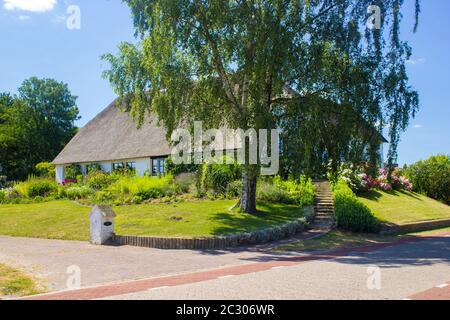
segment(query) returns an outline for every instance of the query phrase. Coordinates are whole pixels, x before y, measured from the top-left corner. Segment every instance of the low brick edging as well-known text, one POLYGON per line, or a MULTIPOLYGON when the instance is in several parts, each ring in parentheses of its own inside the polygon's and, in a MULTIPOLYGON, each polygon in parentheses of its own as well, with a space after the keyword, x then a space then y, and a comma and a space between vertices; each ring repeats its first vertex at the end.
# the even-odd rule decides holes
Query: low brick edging
POLYGON ((135 236, 118 235, 114 234, 111 240, 114 244, 121 245, 126 245, 162 249, 221 249, 246 245, 264 244, 273 241, 285 239, 305 230, 314 217, 314 209, 310 207, 302 208, 306 216, 285 224, 248 233, 244 233, 227 236, 221 236, 198 238, 173 238, 157 237, 135 236))
POLYGON ((442 219, 438 220, 423 221, 410 223, 398 225, 394 224, 383 224, 380 233, 383 234, 397 234, 395 233, 401 234, 417 232, 426 231, 443 228, 450 227, 450 219, 442 219))

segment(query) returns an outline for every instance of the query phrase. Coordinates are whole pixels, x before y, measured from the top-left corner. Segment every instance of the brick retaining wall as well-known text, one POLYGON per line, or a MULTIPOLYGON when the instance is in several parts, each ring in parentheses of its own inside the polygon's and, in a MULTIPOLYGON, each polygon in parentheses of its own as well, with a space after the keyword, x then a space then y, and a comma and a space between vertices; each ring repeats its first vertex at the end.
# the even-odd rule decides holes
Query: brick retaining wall
POLYGON ((221 249, 246 245, 262 244, 291 237, 296 234, 305 230, 309 222, 313 219, 314 213, 313 208, 307 207, 303 209, 305 213, 305 218, 300 218, 292 222, 287 223, 283 225, 269 228, 252 232, 227 236, 202 238, 175 238, 153 237, 137 236, 113 235, 111 241, 118 245, 127 245, 152 248, 165 249, 221 249))
POLYGON ((419 222, 409 223, 399 225, 391 224, 383 224, 381 232, 383 234, 394 234, 399 233, 401 234, 417 232, 443 228, 450 227, 450 219, 442 219, 438 220, 424 221, 419 222))

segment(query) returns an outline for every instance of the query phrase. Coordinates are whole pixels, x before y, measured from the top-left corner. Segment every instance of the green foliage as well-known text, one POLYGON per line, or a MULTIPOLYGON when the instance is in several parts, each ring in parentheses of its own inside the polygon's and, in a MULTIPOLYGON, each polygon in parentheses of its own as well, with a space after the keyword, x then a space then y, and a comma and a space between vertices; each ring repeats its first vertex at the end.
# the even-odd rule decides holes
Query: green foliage
POLYGON ((236 198, 241 196, 242 186, 242 180, 237 180, 232 182, 227 185, 226 194, 227 197, 230 198, 236 198))
POLYGON ((433 156, 424 161, 419 161, 412 165, 404 167, 403 173, 409 178, 413 185, 414 191, 425 194, 427 196, 444 202, 450 204, 450 155, 436 155, 438 156, 433 156))
POLYGON ((192 173, 182 173, 177 175, 174 179, 175 184, 177 193, 187 193, 191 192, 195 183, 195 175, 192 173))
POLYGON ((72 200, 86 199, 93 195, 95 192, 94 190, 87 186, 71 186, 66 189, 65 190, 65 197, 72 200))
POLYGON ((315 193, 315 188, 311 180, 302 176, 299 182, 291 179, 284 181, 278 176, 274 178, 261 181, 258 185, 257 194, 257 198, 262 201, 292 204, 297 204, 303 206, 313 204, 315 193))
POLYGON ((82 175, 81 167, 79 165, 71 164, 73 165, 66 166, 64 169, 65 178, 68 179, 75 180, 81 175, 82 175))
POLYGON ((40 197, 48 197, 55 194, 58 189, 58 184, 53 180, 42 178, 38 178, 31 176, 27 181, 18 183, 14 186, 14 190, 23 197, 33 198, 40 197))
POLYGON ((369 208, 359 201, 357 197, 345 181, 341 180, 333 186, 333 192, 335 212, 338 227, 348 231, 359 232, 376 232, 379 228, 379 223, 369 208))
POLYGON ((87 165, 87 170, 90 175, 90 173, 103 172, 103 170, 100 164, 93 163, 95 164, 91 164, 87 165))
MULTIPOLYGON (((125 0, 132 12, 136 36, 140 39, 136 44, 120 43, 118 55, 107 54, 102 57, 111 65, 104 75, 109 81, 125 107, 140 125, 144 122, 146 111, 156 112, 169 137, 176 128, 193 125, 192 120, 202 121, 210 128, 218 128, 225 123, 231 128, 270 129, 280 127, 293 142, 289 152, 299 150, 294 157, 287 153, 283 153, 297 165, 308 168, 311 163, 320 166, 329 154, 337 163, 343 154, 357 153, 352 159, 360 158, 365 145, 376 146, 369 131, 355 137, 358 130, 368 127, 381 131, 376 125, 381 122, 390 128, 389 163, 394 162, 400 132, 405 129, 418 108, 418 94, 409 85, 405 65, 411 54, 411 48, 400 37, 402 0, 381 0, 376 3, 381 6, 384 18, 379 30, 367 30, 367 8, 373 4, 373 0, 311 1, 270 0, 254 1, 199 1, 125 0), (345 105, 360 118, 338 123, 315 139, 317 130, 330 124, 330 118, 317 116, 331 105, 337 105, 339 112, 345 105), (299 94, 285 95, 286 87, 294 90, 299 94), (348 149, 349 142, 356 144, 348 149), (317 118, 322 121, 306 121, 317 118), (305 113, 308 105, 313 107, 305 113), (345 122, 345 131, 340 127, 345 122)), ((246 212, 254 212, 255 207, 253 190, 256 186, 258 167, 247 164, 244 168, 246 184, 252 188, 245 188, 246 212)))
POLYGON ((211 191, 215 194, 222 195, 227 195, 227 186, 234 181, 241 177, 241 171, 239 166, 235 164, 219 164, 213 163, 211 164, 204 164, 202 168, 202 189, 206 192, 211 191))
POLYGON ((143 201, 173 195, 176 193, 176 186, 173 178, 170 174, 166 176, 156 177, 121 176, 105 190, 107 193, 100 195, 106 199, 115 199, 121 202, 127 202, 139 200, 139 199, 143 201))
POLYGON ((101 190, 106 188, 119 179, 119 176, 116 174, 112 174, 106 173, 99 171, 95 171, 91 173, 90 173, 85 177, 86 185, 91 188, 97 190, 101 190))
POLYGON ((2 94, 0 98, 0 162, 4 171, 10 180, 24 180, 29 175, 35 172, 36 164, 47 161, 52 161, 76 132, 74 121, 79 119, 76 104, 76 97, 72 96, 66 84, 49 79, 38 79, 34 77, 24 81, 18 90, 18 96, 14 96, 2 94))
POLYGON ((49 177, 47 178, 55 177, 55 167, 52 163, 48 162, 42 162, 40 163, 39 163, 35 166, 36 172, 40 177, 49 177))
POLYGON ((171 158, 172 157, 168 157, 165 163, 167 172, 172 175, 176 176, 183 173, 192 173, 196 172, 199 168, 200 165, 192 164, 174 164, 171 158))

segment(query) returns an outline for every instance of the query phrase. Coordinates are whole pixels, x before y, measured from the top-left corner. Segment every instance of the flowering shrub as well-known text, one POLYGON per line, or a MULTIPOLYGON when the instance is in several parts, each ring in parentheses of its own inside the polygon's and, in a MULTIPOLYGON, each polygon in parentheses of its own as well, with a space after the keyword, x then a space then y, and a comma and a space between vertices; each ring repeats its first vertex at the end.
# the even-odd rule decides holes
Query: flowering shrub
POLYGON ((377 188, 384 191, 392 191, 392 186, 388 179, 387 169, 380 169, 379 171, 379 175, 377 179, 377 188))
POLYGON ((386 169, 380 169, 378 177, 374 178, 370 176, 365 173, 358 173, 358 171, 344 165, 341 169, 339 175, 341 180, 345 182, 352 190, 354 192, 363 192, 368 191, 372 189, 378 189, 383 191, 402 190, 412 191, 413 187, 412 183, 405 177, 402 174, 401 169, 397 168, 392 172, 390 181, 388 178, 388 173, 386 169))
POLYGON ((380 174, 377 180, 378 188, 384 191, 398 190, 402 190, 413 191, 413 185, 406 177, 402 176, 402 172, 400 168, 395 168, 391 175, 391 181, 389 182, 387 175, 387 169, 380 169, 380 174))
POLYGON ((346 164, 343 164, 340 169, 339 176, 340 180, 344 181, 351 189, 354 192, 366 191, 368 190, 368 186, 367 181, 363 178, 365 178, 365 174, 361 173, 356 169, 346 164))

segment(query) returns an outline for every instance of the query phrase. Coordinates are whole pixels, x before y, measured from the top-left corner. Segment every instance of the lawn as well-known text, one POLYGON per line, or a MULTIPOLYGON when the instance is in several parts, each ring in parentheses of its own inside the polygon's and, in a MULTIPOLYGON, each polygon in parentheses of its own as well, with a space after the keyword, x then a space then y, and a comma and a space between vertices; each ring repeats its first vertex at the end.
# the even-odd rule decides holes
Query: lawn
POLYGON ((42 292, 37 286, 34 280, 29 276, 18 270, 8 266, 0 264, 0 298, 9 296, 13 296, 17 297, 37 294, 42 292))
MULTIPOLYGON (((298 206, 278 204, 261 204, 257 207, 260 212, 256 215, 252 215, 241 213, 236 210, 230 211, 229 208, 235 204, 236 200, 226 200, 208 201, 181 202, 172 204, 151 204, 113 207, 117 215, 115 233, 123 235, 142 235, 181 237, 196 237, 218 235, 224 235, 252 231, 291 221, 302 216, 302 211, 298 206)), ((88 214, 92 208, 65 200, 34 204, 8 205, 0 205, 0 235, 57 239, 72 240, 89 240, 89 221, 88 214)))
POLYGON ((389 192, 375 191, 370 191, 360 195, 359 198, 364 204, 368 206, 379 220, 383 222, 387 222, 397 224, 402 224, 412 222, 450 218, 450 207, 440 202, 416 193, 404 191, 393 191, 389 192))

